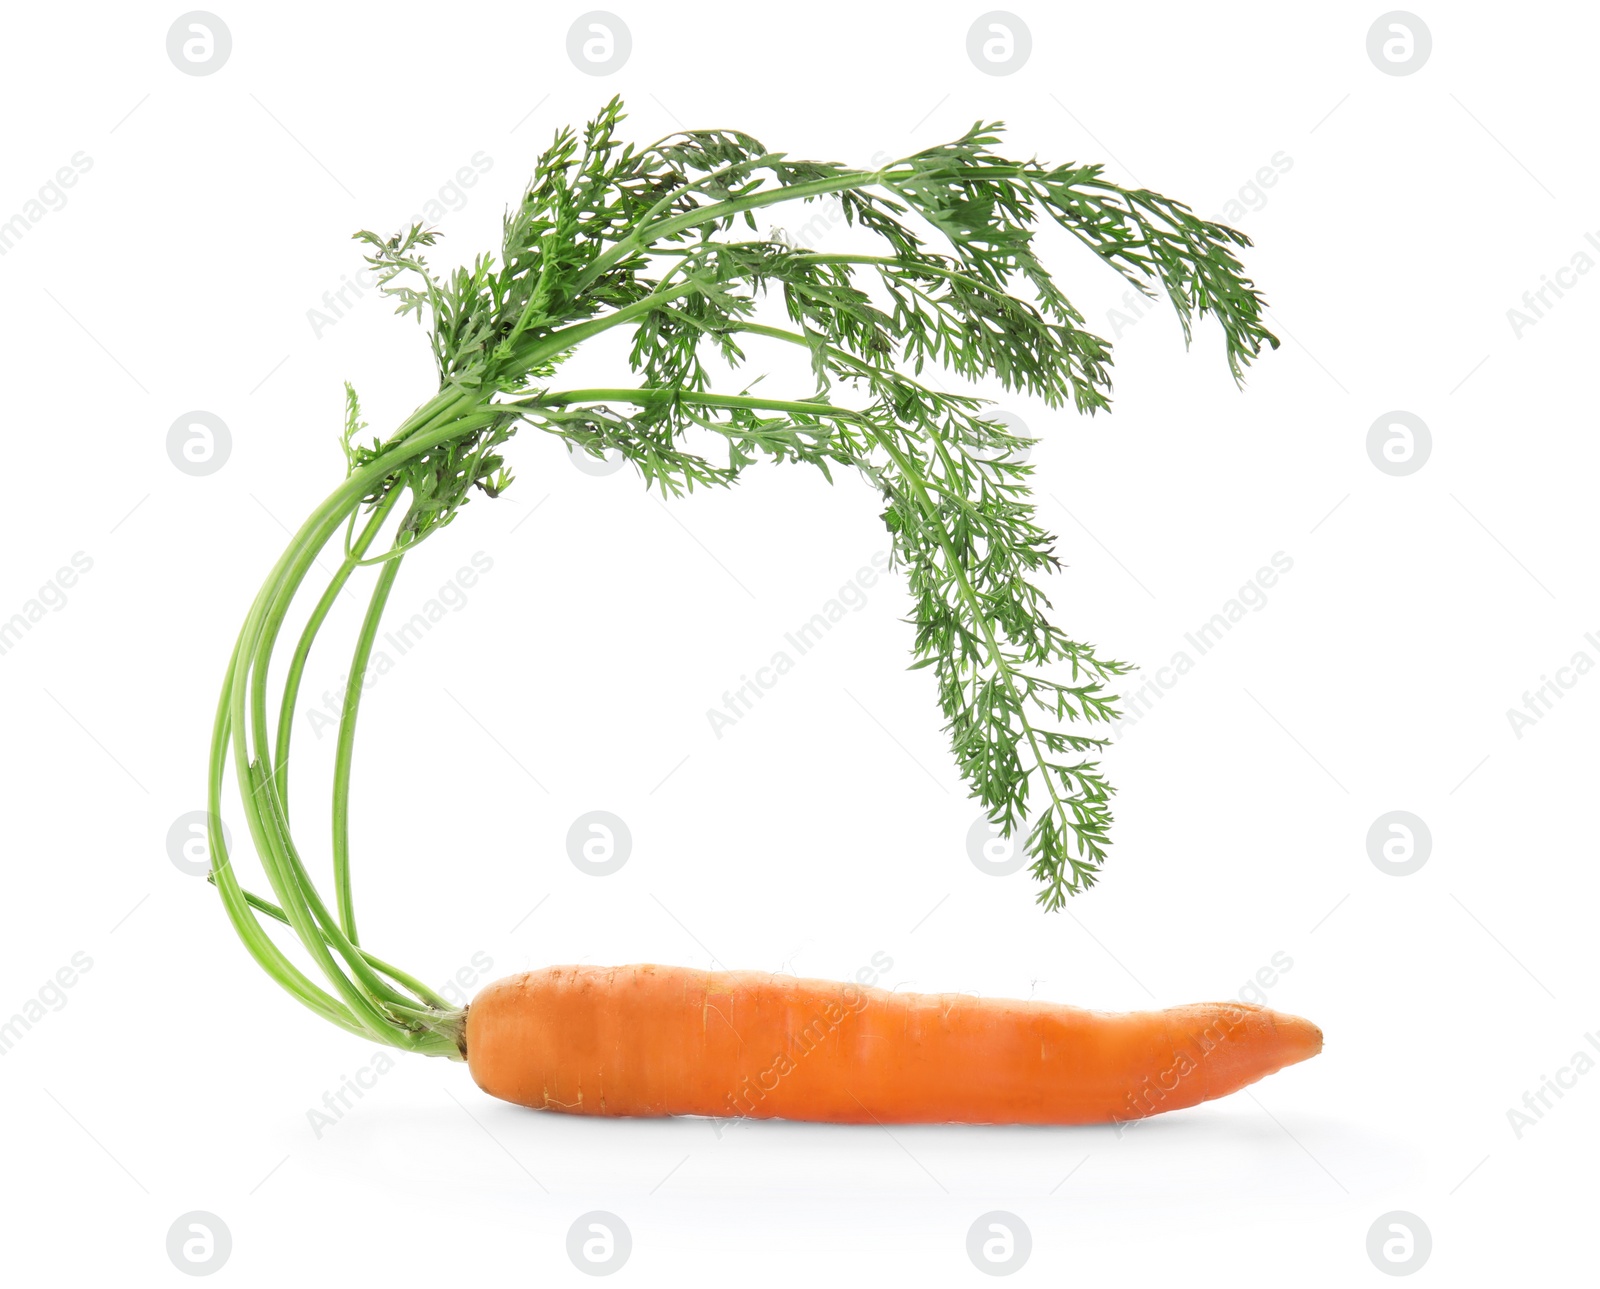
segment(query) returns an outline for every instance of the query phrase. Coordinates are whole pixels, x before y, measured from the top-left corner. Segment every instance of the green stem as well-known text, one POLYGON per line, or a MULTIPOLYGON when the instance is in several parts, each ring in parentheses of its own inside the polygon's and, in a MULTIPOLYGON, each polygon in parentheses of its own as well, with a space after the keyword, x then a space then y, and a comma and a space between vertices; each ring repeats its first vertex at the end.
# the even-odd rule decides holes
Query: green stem
POLYGON ((243 644, 243 632, 228 666, 214 725, 208 784, 208 837, 213 879, 231 922, 254 959, 274 980, 313 1011, 345 1029, 364 1036, 366 1032, 349 1010, 306 977, 284 954, 258 924, 233 871, 222 831, 221 790, 231 743, 231 702, 243 644))
POLYGON ((326 947, 340 954, 350 966, 365 1002, 371 1006, 374 1018, 391 1020, 395 1017, 416 1020, 427 1013, 412 1006, 412 1000, 395 990, 375 974, 365 956, 338 927, 305 869, 276 798, 270 779, 263 778, 263 794, 272 812, 271 819, 292 873, 317 923, 320 937, 326 947))
MULTIPOLYGON (((282 805, 266 795, 273 791, 265 699, 267 660, 289 604, 320 551, 363 498, 374 494, 405 462, 497 420, 504 411, 482 407, 483 394, 449 385, 408 419, 379 456, 352 474, 311 514, 281 556, 252 604, 227 673, 215 724, 208 795, 213 872, 231 921, 255 959, 272 977, 313 1010, 345 1028, 399 1046, 446 1055, 460 1055, 456 1042, 430 1025, 413 1028, 382 1013, 375 998, 340 970, 303 889, 291 854, 278 828, 282 805), (335 998, 309 980, 260 928, 231 867, 221 832, 221 786, 230 747, 245 814, 256 849, 287 922, 341 997, 335 998)), ((360 956, 358 947, 334 943, 347 963, 360 956)))
POLYGON ((738 170, 750 172, 768 165, 784 156, 782 152, 771 152, 752 158, 742 158, 703 174, 698 178, 666 194, 650 207, 637 222, 641 226, 647 226, 663 212, 684 196, 720 179, 726 178, 738 170))
MULTIPOLYGON (((381 618, 401 565, 398 557, 384 564, 375 584, 351 660, 343 701, 335 757, 332 805, 332 848, 336 898, 342 931, 353 944, 358 942, 353 909, 349 832, 350 779, 357 719, 367 670, 381 618)), ((401 533, 407 532, 417 515, 414 509, 401 523, 401 533)))
POLYGON ((574 290, 580 293, 619 261, 677 233, 748 211, 788 201, 881 183, 897 163, 878 171, 847 171, 834 176, 798 184, 784 185, 701 207, 696 210, 661 220, 652 225, 638 227, 596 258, 576 282, 574 290))
POLYGON ((541 394, 529 401, 532 406, 547 405, 558 406, 575 403, 627 402, 642 406, 652 402, 674 398, 707 406, 736 409, 783 411, 791 414, 841 418, 860 423, 865 420, 862 412, 818 401, 765 399, 747 395, 726 395, 672 388, 624 387, 571 390, 541 394))
POLYGON ((601 317, 565 327, 530 341, 523 351, 515 355, 518 370, 526 371, 597 334, 645 315, 664 304, 698 290, 698 285, 691 280, 665 290, 661 290, 601 317))
POLYGON ((1005 291, 968 273, 940 265, 928 259, 908 260, 894 256, 839 253, 801 252, 794 258, 812 263, 858 265, 882 268, 900 268, 914 275, 932 276, 960 282, 998 298, 1013 299, 1005 291))
MULTIPOLYGON (((376 970, 412 992, 417 1000, 438 1011, 449 1012, 455 1009, 447 1000, 414 977, 363 948, 360 953, 364 960, 376 970)), ((289 925, 288 917, 279 906, 246 889, 241 892, 248 907, 272 918, 285 926, 289 925)), ((208 881, 216 885, 216 874, 208 874, 208 881)))
MULTIPOLYGON (((356 568, 361 565, 361 557, 375 539, 389 513, 402 495, 400 489, 393 489, 380 502, 360 535, 347 551, 346 557, 335 573, 327 589, 313 610, 301 635, 288 667, 280 709, 275 758, 275 775, 280 802, 287 818, 288 812, 288 760, 293 729, 293 718, 304 669, 316 636, 336 600, 356 568)), ((352 520, 360 512, 357 506, 350 511, 352 520)))

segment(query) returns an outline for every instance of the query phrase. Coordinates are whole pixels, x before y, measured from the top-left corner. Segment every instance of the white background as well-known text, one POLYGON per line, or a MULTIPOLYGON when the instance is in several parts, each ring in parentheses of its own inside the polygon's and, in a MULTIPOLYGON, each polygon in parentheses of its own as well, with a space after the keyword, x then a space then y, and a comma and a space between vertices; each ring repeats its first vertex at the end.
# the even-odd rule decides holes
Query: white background
MULTIPOLYGON (((627 1222, 633 1283, 981 1283, 964 1243, 978 1214, 1005 1209, 1033 1233, 1024 1279, 1246 1285, 1379 1283, 1366 1235, 1380 1213, 1410 1211, 1432 1231, 1431 1281, 1488 1284, 1586 1261, 1600 1072, 1587 1074, 1518 1138, 1506 1116, 1600 1031, 1594 973, 1593 672, 1518 738, 1506 714, 1600 632, 1593 578, 1593 343, 1600 275, 1585 277, 1518 338, 1506 312, 1600 234, 1590 75, 1600 23, 1574 6, 1429 6, 1433 55, 1416 75, 1383 75, 1365 52, 1378 5, 1022 6, 1034 52, 1015 75, 983 75, 965 53, 978 5, 627 5, 632 57, 606 78, 577 71, 564 47, 577 6, 218 4, 234 48, 216 75, 181 75, 164 49, 177 8, 135 4, 11 12, 0 64, 6 220, 81 151, 93 166, 0 260, 7 401, 0 618, 19 611, 76 551, 94 565, 0 663, 6 832, 0 1018, 19 1010, 80 950, 94 965, 0 1062, 5 1274, 13 1283, 176 1283, 165 1233, 191 1209, 223 1218, 234 1248, 216 1283, 585 1283, 564 1246, 573 1219, 598 1208, 627 1222), (1117 1010, 1233 996, 1278 952, 1293 959, 1268 1001, 1322 1024, 1326 1053, 1241 1094, 1127 1131, 589 1121, 531 1113, 484 1098, 459 1065, 404 1056, 320 1138, 307 1115, 376 1054, 300 1008, 252 966, 209 887, 168 862, 170 824, 202 804, 210 716, 237 624, 292 527, 340 480, 341 381, 353 380, 382 433, 431 392, 425 336, 370 295, 318 337, 306 315, 360 266, 352 230, 399 228, 481 151, 493 165, 441 221, 443 264, 498 246, 500 219, 558 125, 582 122, 616 92, 641 143, 680 126, 736 126, 796 155, 859 162, 953 138, 977 118, 1006 120, 1012 154, 1094 161, 1218 217, 1233 199, 1282 344, 1235 390, 1209 322, 1186 355, 1174 320, 1152 312, 1118 338, 1114 414, 1089 420, 1004 398, 1034 433, 1040 507, 1067 567, 1050 588, 1066 627, 1151 673, 1280 550, 1293 570, 1110 751, 1117 839, 1101 885, 1053 917, 1034 907, 1031 879, 981 874, 965 850, 975 813, 946 751, 928 672, 907 673, 906 598, 892 577, 719 740, 705 714, 887 544, 864 483, 765 467, 731 492, 662 505, 629 470, 591 478, 533 430, 511 446, 519 482, 501 502, 478 501, 407 563, 391 605, 409 617, 477 551, 494 562, 466 600, 367 696, 355 772, 356 887, 367 943, 438 985, 480 953, 496 975, 547 963, 661 961, 847 977, 882 952, 890 987, 1040 997, 1117 1010), (585 876, 566 858, 567 827, 592 808, 625 818, 635 849, 616 876, 585 876), (196 479, 168 461, 167 429, 194 408, 220 415, 233 435, 225 467, 196 479), (1368 427, 1396 408, 1425 420, 1434 448, 1421 471, 1391 478, 1367 458, 1368 427), (1414 876, 1381 873, 1367 855, 1368 826, 1397 808, 1427 821, 1434 849, 1414 876), (1240 193, 1279 152, 1292 161, 1272 188, 1240 193)), ((1122 286, 1079 247, 1047 238, 1047 255, 1095 328, 1110 337, 1122 286)), ((305 685, 309 704, 340 681, 356 614, 353 599, 332 620, 305 685)), ((296 779, 307 816, 324 795, 331 743, 302 713, 296 779)), ((584 367, 622 384, 614 350, 584 367)))

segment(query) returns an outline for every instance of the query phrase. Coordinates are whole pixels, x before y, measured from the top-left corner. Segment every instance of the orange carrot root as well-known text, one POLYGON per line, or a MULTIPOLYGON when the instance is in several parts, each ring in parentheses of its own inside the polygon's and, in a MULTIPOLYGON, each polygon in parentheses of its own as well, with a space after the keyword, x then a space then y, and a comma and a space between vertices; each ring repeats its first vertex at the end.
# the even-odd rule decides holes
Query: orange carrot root
POLYGON ((740 1116, 851 1123, 1005 1123, 1084 1124, 1130 1121, 1224 1096, 1322 1050, 1322 1031, 1306 1020, 1239 1002, 1195 1004, 1161 1011, 1113 1014, 1042 1002, 898 993, 862 986, 755 973, 635 965, 616 968, 561 966, 498 980, 479 993, 466 1013, 467 1060, 479 1088, 501 1099, 539 1109, 607 1116, 740 1116))

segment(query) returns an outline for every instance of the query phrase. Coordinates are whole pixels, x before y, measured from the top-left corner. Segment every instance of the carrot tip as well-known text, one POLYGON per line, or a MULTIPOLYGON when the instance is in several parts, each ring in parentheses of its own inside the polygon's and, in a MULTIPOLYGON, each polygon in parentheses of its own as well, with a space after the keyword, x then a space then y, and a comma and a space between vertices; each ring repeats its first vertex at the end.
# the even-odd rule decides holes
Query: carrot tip
POLYGON ((1285 1065, 1297 1063, 1317 1055, 1323 1050, 1324 1036, 1319 1026, 1306 1019, 1281 1013, 1274 1013, 1274 1027, 1284 1036, 1285 1065))

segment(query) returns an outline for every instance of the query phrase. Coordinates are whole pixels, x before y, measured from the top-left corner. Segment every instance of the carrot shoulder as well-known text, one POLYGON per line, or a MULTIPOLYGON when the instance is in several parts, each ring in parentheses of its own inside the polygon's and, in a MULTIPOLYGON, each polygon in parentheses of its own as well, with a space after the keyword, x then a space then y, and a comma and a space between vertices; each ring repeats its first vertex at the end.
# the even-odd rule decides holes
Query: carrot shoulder
POLYGON ((1078 1124, 1126 1121, 1224 1096, 1321 1050, 1322 1032, 1308 1021, 1242 1002, 1204 1003, 1158 1011, 1112 1014, 1041 1002, 888 992, 877 988, 756 973, 635 965, 614 968, 559 966, 495 981, 476 996, 466 1017, 467 1060, 477 1085, 493 1096, 533 1108, 606 1116, 707 1115, 865 1123, 937 1122, 1078 1124))

